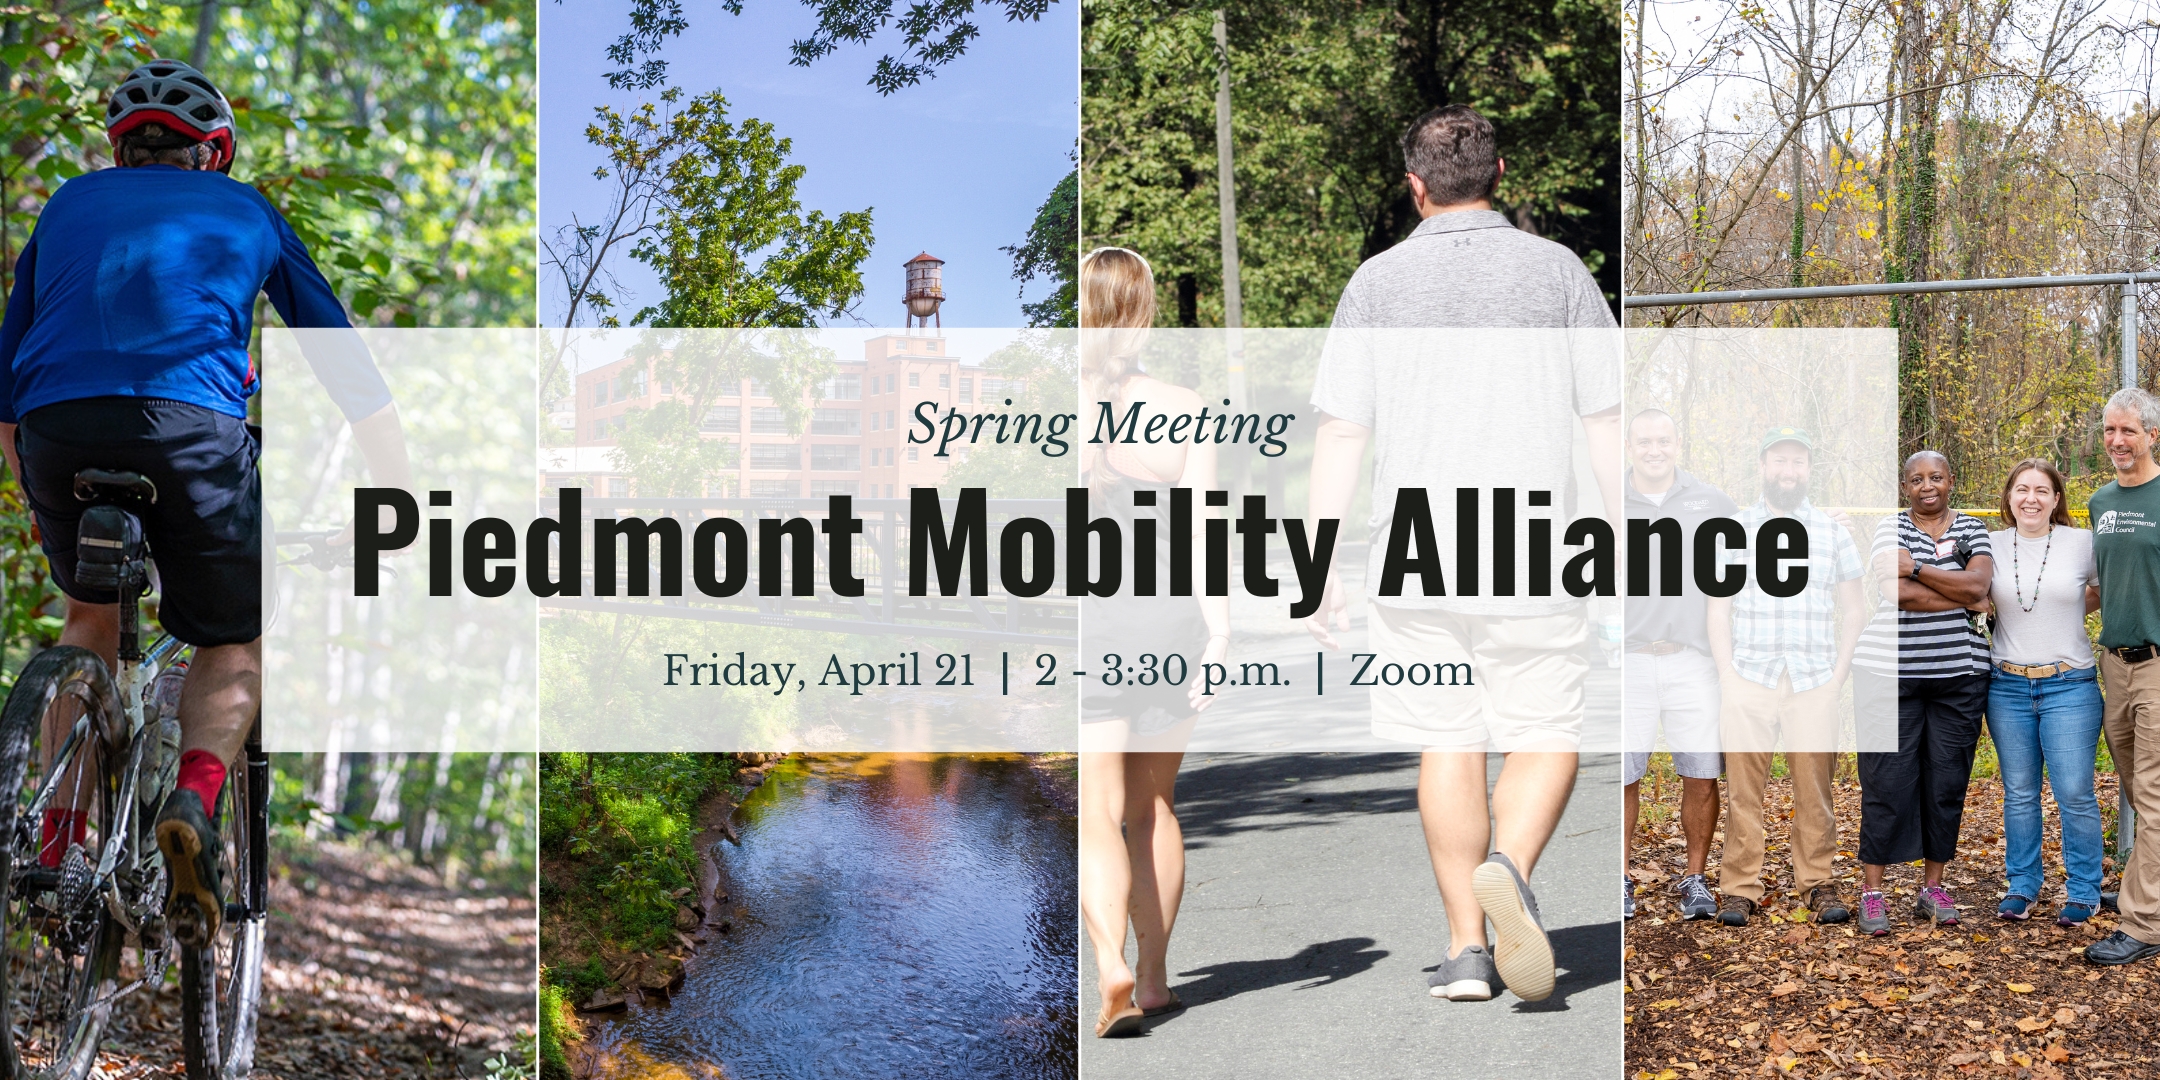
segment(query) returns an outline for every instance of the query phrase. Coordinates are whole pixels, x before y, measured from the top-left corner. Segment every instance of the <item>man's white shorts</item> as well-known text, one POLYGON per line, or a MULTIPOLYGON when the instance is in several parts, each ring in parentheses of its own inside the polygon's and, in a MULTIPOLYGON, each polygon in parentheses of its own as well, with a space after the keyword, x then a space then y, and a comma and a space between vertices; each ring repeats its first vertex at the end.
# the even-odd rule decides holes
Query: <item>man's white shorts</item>
POLYGON ((1585 703, 1587 621, 1581 608, 1557 615, 1517 617, 1466 615, 1434 610, 1398 609, 1372 603, 1368 618, 1369 644, 1376 655, 1363 672, 1371 685, 1374 736, 1434 749, 1511 751, 1554 742, 1579 743, 1585 703), (1470 685, 1455 677, 1461 665, 1469 665, 1470 685))
POLYGON ((1624 784, 1637 782, 1645 774, 1661 725, 1678 774, 1684 777, 1714 779, 1721 775, 1719 678, 1712 658, 1690 649, 1659 655, 1632 652, 1625 655, 1623 670, 1623 714, 1624 784))

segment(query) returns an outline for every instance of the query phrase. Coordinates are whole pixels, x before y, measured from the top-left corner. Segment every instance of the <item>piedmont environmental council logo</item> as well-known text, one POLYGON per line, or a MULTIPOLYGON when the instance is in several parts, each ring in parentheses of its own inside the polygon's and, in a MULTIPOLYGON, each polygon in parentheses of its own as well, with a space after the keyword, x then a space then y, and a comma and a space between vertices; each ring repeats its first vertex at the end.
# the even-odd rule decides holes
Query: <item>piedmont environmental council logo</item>
POLYGON ((2102 513, 2095 523, 2095 532, 2099 534, 2108 534, 2116 531, 2117 511, 2110 510, 2102 513))

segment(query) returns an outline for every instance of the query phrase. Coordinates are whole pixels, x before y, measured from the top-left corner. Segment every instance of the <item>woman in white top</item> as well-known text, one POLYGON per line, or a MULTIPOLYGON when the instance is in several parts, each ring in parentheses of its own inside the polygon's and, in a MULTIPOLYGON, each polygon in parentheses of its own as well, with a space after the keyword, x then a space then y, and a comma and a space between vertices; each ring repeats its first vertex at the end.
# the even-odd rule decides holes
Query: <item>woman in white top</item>
POLYGON ((2100 904, 2103 846, 2102 824, 2094 788, 2096 751, 2104 710, 2084 618, 2099 604, 2090 531, 2071 527, 2061 474, 2050 462, 2034 457, 2012 467, 2001 498, 2002 518, 2014 526, 1990 535, 1996 564, 1989 597, 1994 615, 1992 673, 1986 723, 1997 751, 2003 784, 2008 891, 1997 911, 2002 919, 2025 920, 2043 888, 2041 790, 2043 765, 2060 810, 2062 855, 2068 882, 2056 923, 2073 927, 2088 920, 2100 904))

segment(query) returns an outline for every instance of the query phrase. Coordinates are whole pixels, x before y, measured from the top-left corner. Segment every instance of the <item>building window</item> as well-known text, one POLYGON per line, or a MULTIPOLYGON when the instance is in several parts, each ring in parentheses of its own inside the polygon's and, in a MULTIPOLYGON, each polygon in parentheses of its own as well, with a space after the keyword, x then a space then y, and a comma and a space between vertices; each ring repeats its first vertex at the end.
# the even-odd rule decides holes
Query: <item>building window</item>
POLYGON ((638 369, 630 373, 629 377, 630 385, 629 396, 633 398, 642 398, 647 396, 648 378, 645 369, 638 369))
POLYGON ((716 406, 708 410, 701 424, 701 431, 734 433, 739 432, 741 424, 741 406, 716 406))
POLYGON ((941 389, 949 389, 951 386, 951 375, 948 373, 940 373, 938 376, 938 387, 941 389))
POLYGON ((810 496, 817 497, 836 495, 852 496, 856 494, 860 485, 855 481, 811 480, 810 485, 810 496))
POLYGON ((606 498, 629 498, 629 488, 628 479, 621 477, 608 477, 605 486, 606 498))
POLYGON ((617 415, 613 418, 613 430, 618 434, 627 430, 629 413, 625 412, 617 415))
POLYGON ((792 480, 750 480, 748 494, 751 498, 796 498, 800 487, 797 482, 792 480))
POLYGON ((840 373, 829 378, 821 389, 821 400, 860 400, 862 396, 861 378, 859 373, 840 373))
POLYGON ((880 430, 880 414, 874 410, 869 413, 869 430, 873 432, 880 430))
POLYGON ((985 404, 993 403, 1004 391, 1004 381, 998 378, 984 377, 982 381, 982 399, 985 404))
POLYGON ((766 386, 761 380, 753 378, 749 382, 749 397, 770 397, 766 386))
POLYGON ((800 445, 793 443, 753 443, 748 447, 750 468, 761 470, 795 470, 801 467, 800 445))
POLYGON ((917 462, 919 459, 919 448, 911 446, 907 451, 907 459, 911 462, 917 462))
POLYGON ((958 402, 963 403, 972 403, 973 381, 972 377, 962 377, 959 381, 959 387, 958 402))
POLYGON ((820 408, 813 410, 811 433, 818 435, 845 436, 858 436, 860 432, 860 411, 853 409, 820 408))
POLYGON ((907 385, 911 388, 920 388, 920 373, 910 371, 907 376, 907 385))
POLYGON ((859 446, 854 444, 815 444, 810 447, 810 468, 814 471, 858 471, 861 467, 859 446))
POLYGON ((884 378, 885 393, 891 393, 895 391, 895 380, 893 375, 887 374, 884 378))
POLYGON ((592 431, 592 439, 599 440, 607 438, 608 432, 608 421, 605 419, 598 419, 593 422, 592 431))
POLYGON ((790 434, 785 411, 776 407, 754 407, 751 411, 751 433, 756 434, 790 434))
POLYGON ((607 381, 603 379, 593 382, 593 405, 598 406, 603 406, 609 403, 608 396, 609 390, 607 381))

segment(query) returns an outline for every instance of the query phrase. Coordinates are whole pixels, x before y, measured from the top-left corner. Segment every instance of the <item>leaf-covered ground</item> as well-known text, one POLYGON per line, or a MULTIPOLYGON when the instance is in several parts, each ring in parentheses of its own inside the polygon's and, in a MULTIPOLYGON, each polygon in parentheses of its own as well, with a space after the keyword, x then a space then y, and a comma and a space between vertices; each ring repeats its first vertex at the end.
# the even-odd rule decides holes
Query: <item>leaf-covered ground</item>
MULTIPOLYGON (((282 852, 274 883, 255 1077, 279 1080, 486 1077, 483 1059, 511 1048, 516 1032, 531 1032, 536 973, 534 904, 530 895, 452 892, 429 873, 375 851, 327 845, 300 852, 282 852)), ((179 991, 172 986, 154 996, 138 994, 125 1001, 109 1031, 99 1076, 115 1080, 182 1077, 179 991)))
MULTIPOLYGON (((2047 892, 2028 923, 1998 921, 1992 912, 2004 891, 2000 784, 1976 778, 1969 792, 1959 853, 1945 877, 1965 919, 1953 928, 1917 922, 1911 906, 1919 881, 1918 865, 1889 868, 1893 934, 1878 939, 1861 936, 1850 925, 1813 925, 1794 894, 1786 843, 1791 814, 1789 782, 1773 780, 1765 800, 1772 817, 1766 873, 1775 875, 1763 912, 1742 929, 1680 919, 1669 887, 1686 869, 1677 815, 1678 783, 1646 781, 1633 870, 1641 884, 1641 914, 1626 927, 1626 1074, 1636 1080, 1748 1075, 1783 1077, 1952 1077, 2000 1075, 2043 1080, 2071 1077, 2160 1077, 2160 966, 2149 960, 2125 967, 2099 969, 2084 962, 2078 950, 2114 930, 2115 919, 2105 912, 2079 930, 2058 929, 2052 922, 2063 884, 2052 799, 2048 801, 2047 892)), ((1861 794, 1848 764, 1835 792, 1841 840, 1836 879, 1849 904, 1857 904, 1860 868, 1854 857, 1861 794)), ((2112 823, 2117 783, 2103 774, 2098 794, 2112 823)), ((1708 870, 1715 889, 1718 846, 1713 843, 1708 870)), ((2106 888, 2114 889, 2115 868, 2110 861, 2106 888)))

